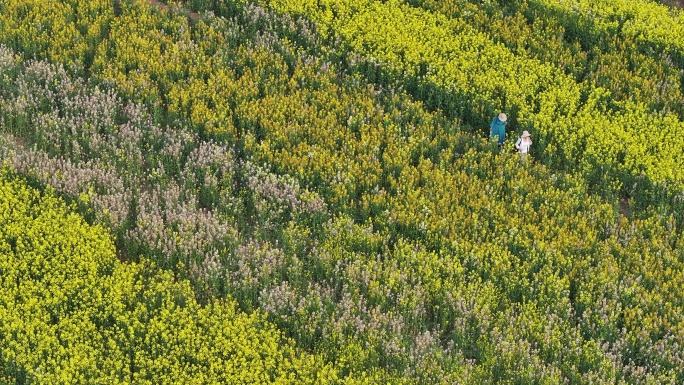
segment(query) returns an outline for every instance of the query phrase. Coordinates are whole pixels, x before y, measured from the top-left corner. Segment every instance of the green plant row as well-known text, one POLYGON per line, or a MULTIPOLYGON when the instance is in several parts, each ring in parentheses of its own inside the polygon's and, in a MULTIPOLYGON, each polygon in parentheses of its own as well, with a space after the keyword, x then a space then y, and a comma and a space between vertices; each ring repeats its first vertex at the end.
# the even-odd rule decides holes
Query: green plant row
POLYGON ((3 15, 3 26, 0 38, 6 45, 15 50, 20 50, 29 58, 42 58, 49 57, 76 71, 82 71, 92 63, 95 49, 101 38, 107 34, 108 26, 114 14, 113 2, 106 0, 71 0, 53 4, 38 0, 28 0, 21 2, 3 2, 0 6, 0 11, 3 15), (32 23, 26 23, 25 20, 32 20, 32 23))
MULTIPOLYGON (((210 249, 195 249, 193 255, 179 255, 179 260, 197 262, 193 276, 213 279, 237 298, 244 309, 275 309, 273 317, 285 317, 280 325, 304 346, 315 348, 345 367, 368 371, 381 365, 382 340, 398 337, 396 331, 367 341, 374 332, 365 326, 369 319, 350 329, 338 319, 344 313, 366 317, 365 309, 346 309, 331 296, 335 283, 324 282, 329 273, 314 276, 320 283, 312 287, 310 265, 320 263, 311 246, 327 236, 311 234, 315 229, 304 219, 288 224, 290 214, 317 202, 314 194, 300 196, 290 182, 261 172, 245 172, 245 184, 259 193, 243 190, 238 198, 235 190, 206 186, 196 169, 223 187, 232 185, 232 154, 225 153, 223 159, 227 169, 213 165, 217 158, 197 160, 213 164, 206 170, 194 165, 193 152, 197 138, 183 127, 173 127, 179 139, 174 140, 153 124, 139 105, 123 105, 97 86, 88 87, 82 78, 73 79, 59 66, 41 62, 23 62, 10 52, 4 52, 5 72, 14 75, 4 79, 4 128, 32 144, 32 149, 9 157, 15 166, 85 203, 93 203, 98 211, 95 216, 112 225, 114 231, 125 239, 133 232, 143 245, 155 244, 158 239, 153 232, 172 233, 172 239, 161 237, 161 242, 195 243, 195 234, 182 231, 188 220, 177 223, 168 219, 191 205, 173 200, 174 185, 198 184, 202 190, 208 187, 220 198, 204 202, 214 213, 226 210, 226 204, 253 206, 251 231, 239 234, 239 239, 228 239, 228 244, 245 242, 236 249, 222 250, 219 256, 210 249), (324 318, 317 320, 303 310, 289 316, 291 306, 305 306, 304 301, 319 297, 324 318), (282 307, 279 300, 284 276, 296 293, 294 304, 282 307), (275 266, 263 267, 259 260, 269 257, 283 258, 272 262, 275 266), (129 210, 125 203, 141 202, 136 210, 129 210), (164 205, 157 210, 153 205, 160 195, 164 205), (177 156, 170 155, 177 146, 181 147, 177 156), (182 175, 173 175, 171 170, 182 171, 182 175)), ((441 122, 404 97, 395 96, 392 122, 374 110, 373 92, 365 87, 340 86, 327 71, 318 71, 322 64, 304 57, 297 61, 298 69, 290 80, 285 72, 262 85, 272 87, 271 99, 247 99, 253 106, 263 102, 270 112, 280 112, 260 134, 258 127, 244 125, 245 150, 261 161, 276 154, 267 151, 271 139, 274 147, 289 148, 288 139, 303 143, 277 165, 282 169, 302 170, 298 175, 328 197, 334 208, 363 218, 368 217, 353 201, 363 191, 377 188, 383 170, 375 165, 377 175, 363 175, 357 162, 367 161, 377 163, 382 139, 363 127, 365 144, 357 139, 358 134, 346 127, 348 112, 358 114, 357 128, 372 116, 374 126, 409 137, 412 130, 398 131, 398 123, 415 121, 421 131, 412 151, 417 157, 423 152, 439 153, 431 147, 448 142, 446 136, 433 139, 434 126, 441 122), (324 104, 311 106, 320 112, 302 118, 302 127, 284 138, 278 131, 298 105, 326 93, 342 103, 333 112, 324 104), (311 133, 322 140, 308 148, 300 136, 309 124, 320 131, 311 133), (300 161, 311 157, 314 146, 339 158, 339 162, 328 162, 324 156, 316 154, 308 166, 300 161), (300 83, 318 85, 320 90, 299 91, 294 98, 287 95, 300 83), (345 142, 354 146, 353 154, 337 146, 345 142), (353 170, 340 176, 339 167, 342 163, 353 170), (333 123, 338 130, 320 130, 333 123), (399 110, 398 105, 408 108, 409 112, 399 110), (318 178, 314 173, 312 167, 320 170, 318 178)), ((245 53, 237 58, 249 64, 250 75, 243 75, 241 81, 260 82, 266 69, 285 64, 279 56, 264 50, 259 55, 261 66, 253 68, 250 51, 242 48, 245 53)), ((176 256, 152 246, 156 262, 166 267, 176 256)), ((408 346, 413 345, 412 337, 401 338, 401 350, 395 353, 407 365, 408 346)), ((244 119, 266 119, 271 115, 251 113, 244 119)), ((235 80, 219 72, 223 85, 235 80)), ((400 317, 391 317, 382 322, 405 322, 400 317)), ((204 233, 205 221, 198 221, 195 225, 204 233)), ((117 81, 110 79, 99 85, 109 87, 117 81)), ((148 87, 138 94, 143 96, 157 87, 148 87)), ((142 18, 129 17, 128 22, 139 23, 142 18)), ((186 211, 186 218, 193 218, 198 213, 186 211)), ((230 216, 220 216, 232 226, 230 216)), ((123 251, 136 249, 125 243, 123 251)), ((119 92, 128 96, 125 85, 119 92)), ((208 90, 197 98, 209 95, 208 90)))
MULTIPOLYGON (((82 78, 72 79, 60 65, 31 61, 25 62, 4 47, 0 50, 3 64, 10 67, 2 68, 3 129, 25 133, 24 137, 5 137, 0 147, 3 160, 37 182, 51 186, 70 199, 92 220, 103 224, 117 236, 117 255, 124 259, 141 263, 148 260, 173 272, 174 278, 189 277, 194 279, 195 296, 209 302, 225 296, 234 298, 250 313, 282 307, 278 288, 287 279, 297 291, 297 302, 310 297, 309 256, 302 252, 303 245, 316 242, 312 233, 326 218, 325 205, 315 193, 300 190, 298 184, 289 178, 272 174, 250 162, 238 166, 231 151, 210 141, 201 141, 183 126, 162 130, 151 121, 148 111, 136 104, 123 104, 108 91, 86 86, 82 78), (7 124, 23 114, 30 117, 19 127, 7 124), (235 178, 246 185, 240 189, 235 188, 235 178), (156 164, 151 170, 144 170, 146 164, 156 164)), ((316 346, 320 358, 334 363, 344 381, 352 383, 357 380, 402 382, 355 353, 359 343, 340 331, 339 340, 322 342, 307 324, 309 313, 303 312, 280 324, 288 335, 302 337, 296 344, 309 348, 316 346), (319 344, 329 346, 329 351, 320 348, 319 344)), ((333 307, 326 316, 333 318, 338 309, 333 307)))
POLYGON ((614 105, 610 91, 598 87, 583 95, 581 87, 570 77, 554 66, 525 57, 516 56, 503 46, 493 42, 489 36, 478 32, 464 21, 414 8, 397 2, 350 1, 310 2, 270 1, 264 3, 282 12, 304 16, 316 23, 323 35, 340 37, 350 51, 375 64, 370 66, 365 76, 372 81, 399 83, 406 78, 417 78, 416 89, 410 91, 428 105, 442 109, 478 128, 486 125, 493 114, 502 110, 508 111, 512 118, 511 128, 518 130, 526 129, 536 135, 536 148, 545 163, 559 170, 580 170, 605 191, 628 193, 636 178, 643 175, 652 182, 680 183, 683 176, 670 166, 681 161, 682 143, 677 134, 683 125, 676 114, 653 114, 645 102, 626 101, 617 112, 610 107, 614 105), (649 132, 648 140, 641 139, 649 132))
POLYGON ((152 262, 120 263, 115 256, 113 243, 102 227, 88 225, 49 190, 42 194, 10 174, 4 169, 0 178, 0 270, 2 274, 0 297, 0 377, 5 384, 103 384, 328 383, 336 381, 336 371, 319 358, 300 352, 257 312, 250 315, 239 312, 233 300, 221 300, 204 307, 198 305, 187 281, 177 281, 172 273, 159 270, 152 262))
POLYGON ((619 109, 623 102, 627 100, 643 102, 652 111, 675 112, 682 117, 682 66, 675 65, 669 52, 654 49, 655 44, 640 44, 637 37, 622 32, 621 26, 629 18, 622 16, 613 22, 618 25, 610 30, 593 28, 589 20, 601 21, 597 15, 591 20, 582 13, 574 13, 568 10, 568 16, 563 16, 557 8, 564 4, 569 7, 568 3, 558 3, 557 7, 545 8, 538 4, 527 2, 492 2, 483 7, 477 2, 449 2, 425 0, 415 0, 407 3, 441 13, 448 17, 462 19, 479 30, 488 34, 494 41, 501 42, 516 55, 532 57, 561 69, 572 76, 588 90, 599 86, 611 91, 612 109, 619 109), (579 21, 572 25, 573 18, 578 19, 585 18, 581 28, 579 21))
POLYGON ((534 0, 529 1, 531 8, 541 8, 543 12, 548 12, 560 19, 572 20, 580 29, 576 32, 589 41, 595 41, 597 35, 608 35, 616 32, 632 38, 640 44, 656 49, 657 53, 664 52, 672 56, 679 68, 684 68, 684 12, 650 1, 637 1, 617 0, 609 3, 597 0, 577 0, 566 2, 557 2, 545 0, 534 0))
MULTIPOLYGON (((345 75, 341 67, 306 52, 292 40, 285 39, 272 26, 281 24, 304 40, 315 37, 310 24, 253 5, 235 6, 236 20, 207 17, 191 27, 184 16, 162 12, 134 2, 125 2, 97 51, 90 77, 46 82, 54 71, 48 62, 15 64, 7 73, 32 75, 2 78, 11 92, 3 101, 3 128, 18 135, 31 128, 50 139, 51 127, 59 127, 57 141, 38 141, 37 150, 58 161, 45 162, 38 156, 31 166, 39 180, 56 184, 68 194, 72 186, 44 171, 54 166, 72 174, 67 158, 81 171, 91 167, 75 144, 100 136, 99 128, 123 142, 132 126, 150 136, 160 123, 171 125, 190 144, 210 136, 234 147, 235 165, 245 164, 242 188, 217 190, 231 197, 210 198, 205 208, 183 206, 188 217, 225 210, 216 202, 244 202, 251 212, 255 232, 239 227, 238 244, 230 250, 207 254, 197 268, 210 272, 248 310, 261 309, 281 330, 340 370, 339 378, 383 368, 409 383, 483 383, 501 381, 560 383, 681 383, 682 302, 677 289, 683 285, 681 255, 674 219, 647 211, 642 219, 628 220, 588 192, 592 186, 579 176, 555 174, 531 157, 525 167, 506 148, 496 157, 485 142, 459 131, 459 127, 437 113, 427 112, 401 89, 371 84, 360 75, 345 75), (101 123, 101 110, 74 101, 92 99, 100 87, 114 88, 117 97, 138 101, 135 109, 111 112, 115 123, 101 123), (323 216, 313 221, 297 214, 310 205, 323 216), (305 199, 306 190, 319 193, 326 203, 305 199), (80 91, 60 97, 59 91, 71 84, 80 91), (82 131, 68 129, 71 118, 82 131)), ((136 163, 141 150, 151 160, 178 145, 169 139, 168 148, 121 146, 121 163, 153 174, 183 166, 182 160, 160 156, 161 166, 136 163)), ((140 185, 146 196, 172 196, 174 183, 191 180, 172 173, 158 186, 140 185)), ((202 171, 209 182, 191 182, 202 188, 226 182, 213 166, 202 171)), ((151 204, 144 207, 150 224, 162 226, 151 204)), ((91 148, 88 156, 105 159, 118 153, 91 148)), ((158 210, 165 215, 179 215, 162 205, 158 210)))

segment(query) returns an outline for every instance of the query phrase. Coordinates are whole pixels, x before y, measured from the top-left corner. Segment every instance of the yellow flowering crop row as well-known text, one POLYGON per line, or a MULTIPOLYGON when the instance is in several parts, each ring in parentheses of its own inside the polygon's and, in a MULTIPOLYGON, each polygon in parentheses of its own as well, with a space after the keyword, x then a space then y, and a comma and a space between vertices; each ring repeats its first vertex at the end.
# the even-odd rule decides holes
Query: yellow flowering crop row
MULTIPOLYGON (((231 290, 250 298, 239 304, 250 309, 261 307, 284 331, 321 356, 300 356, 258 315, 242 316, 229 305, 196 306, 187 287, 147 264, 122 266, 115 263, 104 276, 103 299, 115 299, 95 308, 99 318, 61 333, 104 328, 98 343, 137 365, 132 380, 129 366, 102 365, 118 373, 118 381, 148 383, 197 378, 217 381, 279 379, 282 373, 354 381, 357 373, 370 372, 367 382, 399 382, 378 368, 394 369, 408 383, 483 383, 505 381, 552 383, 681 382, 682 304, 676 289, 684 284, 675 220, 640 211, 646 219, 629 221, 587 191, 594 187, 573 174, 557 176, 531 158, 525 168, 510 154, 493 155, 483 142, 455 130, 440 114, 427 112, 398 88, 369 84, 360 75, 339 76, 340 67, 305 52, 265 27, 249 35, 244 25, 212 17, 191 26, 182 18, 152 9, 141 3, 125 2, 108 39, 102 41, 93 62, 93 79, 114 85, 121 96, 143 102, 160 113, 156 118, 189 121, 199 130, 235 141, 238 155, 293 179, 323 196, 330 207, 330 220, 313 230, 306 221, 269 224, 283 236, 259 238, 242 248, 236 271, 215 267, 223 279, 242 278, 245 284, 230 280, 231 290), (203 336, 219 341, 219 349, 212 349, 203 336), (299 372, 305 361, 314 372, 299 372), (321 357, 337 366, 333 371, 321 357)), ((660 142, 640 147, 639 137, 598 134, 598 128, 610 127, 605 91, 597 87, 580 107, 581 87, 548 64, 515 56, 463 24, 402 6, 398 2, 287 2, 292 9, 319 16, 323 33, 343 33, 348 44, 377 64, 437 86, 465 93, 447 100, 477 120, 502 105, 505 96, 519 105, 518 124, 541 128, 534 135, 547 149, 560 144, 559 154, 547 152, 549 164, 578 165, 609 185, 618 171, 643 171, 664 180, 677 177, 650 153, 660 142), (554 130, 558 119, 579 124, 571 130, 554 130), (485 74, 509 83, 501 90, 485 74), (504 74, 524 76, 519 85, 504 74), (402 50, 392 51, 390 39, 402 50)), ((253 202, 258 216, 269 218, 268 207, 299 200, 274 179, 265 179, 258 192, 274 205, 253 202)), ((636 104, 633 112, 616 114, 631 131, 650 118, 648 108, 636 104)), ((35 374, 35 357, 27 364, 8 363, 5 377, 35 374)), ((241 15, 268 26, 273 17, 256 7, 241 15)), ((669 131, 660 130, 664 154, 670 156, 669 131)), ((82 297, 96 306, 99 288, 82 297)), ((78 344, 97 361, 99 350, 78 344)), ((36 314, 41 315, 42 298, 31 302, 36 314)), ((75 353, 66 348, 56 361, 75 353)), ((45 342, 59 351, 58 340, 45 342)), ((55 282, 69 281, 63 274, 55 282)))
MULTIPOLYGON (((589 91, 588 102, 582 102, 580 85, 556 67, 524 57, 514 56, 507 48, 493 42, 490 37, 474 30, 464 21, 414 8, 397 1, 380 2, 361 0, 335 1, 300 1, 274 0, 264 2, 283 12, 300 14, 317 23, 324 33, 340 36, 350 49, 399 77, 417 75, 422 83, 434 85, 435 92, 444 93, 442 108, 453 111, 468 122, 485 125, 493 114, 501 110, 512 111, 513 120, 519 129, 526 129, 535 134, 545 162, 555 167, 584 170, 589 176, 601 172, 601 166, 613 170, 616 179, 625 182, 642 173, 655 182, 681 182, 683 174, 669 165, 682 163, 684 139, 676 134, 682 130, 682 124, 674 114, 652 115, 642 103, 628 102, 614 114, 610 108, 612 102, 600 87, 589 91), (657 139, 637 141, 643 133, 656 133, 657 139)), ((433 98, 437 96, 424 95, 419 98, 433 98)))
MULTIPOLYGON (((250 315, 239 312, 232 300, 218 301, 204 307, 198 305, 187 281, 179 281, 169 272, 161 271, 151 263, 123 264, 116 259, 112 241, 101 227, 88 225, 49 191, 41 194, 4 170, 0 176, 0 268, 2 274, 0 297, 0 378, 9 383, 74 384, 156 384, 337 383, 337 372, 320 358, 300 352, 257 312, 250 315)), ((347 383, 355 383, 354 376, 350 376, 347 383)))
MULTIPOLYGON (((627 176, 645 175, 655 181, 678 182, 682 176, 669 165, 681 163, 680 138, 676 134, 682 124, 673 117, 649 116, 647 108, 638 104, 625 106, 626 113, 613 116, 603 110, 608 102, 598 88, 590 96, 596 105, 587 104, 579 111, 579 89, 571 80, 552 68, 524 58, 517 58, 458 21, 446 19, 396 3, 353 2, 339 3, 316 10, 313 4, 274 1, 271 5, 294 12, 308 12, 322 27, 346 36, 351 48, 404 75, 417 75, 416 69, 426 65, 425 81, 461 96, 444 106, 477 120, 501 108, 510 108, 516 111, 513 117, 519 126, 540 134, 537 142, 544 151, 545 162, 565 168, 579 167, 591 175, 602 173, 601 166, 610 169, 623 183, 630 180, 627 176), (658 140, 638 141, 634 144, 622 138, 640 138, 640 132, 658 132, 658 140), (393 23, 401 23, 404 28, 395 28, 393 23)), ((241 120, 230 112, 236 98, 249 98, 255 95, 242 96, 243 92, 268 92, 255 86, 261 79, 253 78, 251 69, 238 82, 229 81, 237 76, 228 69, 225 79, 207 54, 218 44, 229 41, 210 26, 205 28, 203 46, 190 39, 190 29, 185 18, 177 16, 166 23, 157 12, 152 12, 142 2, 122 2, 122 15, 112 22, 109 39, 98 46, 92 70, 100 80, 114 80, 125 95, 145 100, 160 110, 188 118, 202 130, 236 135, 235 122, 241 120), (207 84, 196 79, 214 77, 207 84)), ((46 34, 51 47, 68 47, 84 40, 100 38, 101 33, 84 31, 63 37, 58 33, 46 34)), ((29 26, 16 24, 21 6, 9 2, 3 15, 12 20, 4 38, 9 41, 30 33, 21 31, 29 26)), ((76 31, 83 29, 84 22, 72 24, 66 22, 75 15, 68 7, 53 19, 76 31)), ((20 44, 24 50, 40 51, 39 47, 31 48, 42 39, 20 44)), ((50 57, 68 63, 76 62, 55 51, 50 57)), ((260 75, 278 74, 284 70, 265 68, 260 75)), ((111 19, 111 9, 105 8, 101 18, 106 21, 111 19)), ((253 63, 262 63, 258 51, 246 53, 254 56, 253 63)), ((41 15, 40 1, 29 10, 41 15)), ((95 7, 82 14, 96 15, 99 8, 95 7)), ((91 47, 87 44, 73 52, 87 51, 91 47)))
POLYGON ((639 1, 619 0, 608 2, 597 0, 576 0, 559 2, 546 0, 535 0, 530 1, 532 8, 544 7, 557 12, 557 15, 572 14, 582 18, 586 17, 589 23, 593 26, 594 32, 614 33, 619 21, 624 21, 619 33, 633 37, 641 44, 647 44, 678 57, 680 65, 684 66, 684 12, 650 1, 639 1))
POLYGON ((165 109, 173 111, 173 106, 166 106, 169 97, 174 98, 179 89, 192 91, 195 85, 191 83, 191 88, 186 87, 184 80, 201 78, 207 74, 212 65, 212 60, 204 54, 202 44, 195 44, 190 35, 191 31, 186 17, 181 15, 163 16, 158 12, 154 12, 146 2, 122 2, 120 15, 112 21, 108 38, 99 45, 93 64, 93 76, 100 81, 113 81, 122 95, 135 101, 144 102, 149 106, 153 106, 159 112, 165 109))
POLYGON ((80 72, 93 58, 94 52, 99 42, 107 33, 107 27, 114 14, 111 0, 72 0, 61 2, 48 2, 41 0, 27 0, 29 1, 3 2, 0 6, 0 19, 3 25, 0 38, 10 48, 24 52, 27 57, 46 58, 60 62, 80 72))
MULTIPOLYGON (((394 106, 391 118, 378 111, 366 87, 358 89, 339 84, 331 70, 320 70, 324 63, 316 59, 298 59, 293 63, 286 57, 295 51, 287 42, 275 39, 254 45, 246 43, 233 30, 236 26, 220 19, 213 19, 198 23, 191 31, 185 19, 179 16, 164 16, 143 3, 131 3, 113 23, 109 39, 100 46, 93 67, 93 75, 103 82, 113 81, 124 97, 146 102, 154 109, 166 108, 170 119, 177 117, 186 119, 200 131, 231 141, 242 137, 245 150, 258 161, 274 165, 283 172, 297 176, 305 185, 323 189, 327 201, 337 209, 354 210, 350 202, 360 194, 382 184, 383 162, 392 158, 393 154, 383 154, 386 142, 403 143, 413 129, 401 133, 403 124, 416 125, 416 147, 445 147, 451 134, 430 129, 430 125, 439 124, 439 119, 421 112, 421 106, 398 100, 411 113, 401 112, 394 106), (274 47, 286 53, 272 52, 274 47)), ((399 146, 392 146, 396 151, 407 151, 399 146)), ((396 166, 403 167, 397 159, 396 166)))
POLYGON ((681 102, 683 93, 680 82, 682 65, 675 65, 672 51, 665 51, 654 42, 646 42, 620 28, 620 23, 631 23, 640 17, 636 16, 628 21, 626 16, 613 15, 593 16, 574 11, 567 1, 548 8, 533 2, 520 2, 492 3, 482 8, 478 2, 447 2, 431 0, 410 1, 430 10, 442 13, 448 17, 462 19, 480 31, 485 32, 495 41, 499 41, 517 55, 531 57, 560 68, 572 76, 587 89, 602 87, 611 91, 611 108, 619 108, 626 99, 645 103, 651 111, 672 111, 682 116, 684 112, 681 102), (560 9, 564 6, 568 7, 563 14, 560 9))

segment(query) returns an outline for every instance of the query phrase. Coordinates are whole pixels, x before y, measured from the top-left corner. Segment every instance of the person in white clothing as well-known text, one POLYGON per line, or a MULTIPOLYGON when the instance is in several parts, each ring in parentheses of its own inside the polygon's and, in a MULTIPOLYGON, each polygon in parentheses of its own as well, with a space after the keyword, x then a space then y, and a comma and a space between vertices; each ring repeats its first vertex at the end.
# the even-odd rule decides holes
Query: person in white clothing
POLYGON ((520 154, 522 160, 525 160, 527 154, 532 143, 531 136, 527 130, 525 130, 515 143, 515 147, 520 154))

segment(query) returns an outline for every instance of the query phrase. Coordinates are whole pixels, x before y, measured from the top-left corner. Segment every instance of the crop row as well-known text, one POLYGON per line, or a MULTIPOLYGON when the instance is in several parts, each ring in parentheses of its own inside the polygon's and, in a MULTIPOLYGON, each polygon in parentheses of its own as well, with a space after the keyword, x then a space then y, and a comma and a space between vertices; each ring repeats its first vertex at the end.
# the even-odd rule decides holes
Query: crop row
MULTIPOLYGON (((117 235, 119 250, 125 257, 137 259, 138 253, 154 258, 162 267, 175 268, 178 261, 189 268, 179 271, 199 280, 198 287, 209 284, 211 290, 223 290, 239 299, 243 308, 253 310, 258 307, 283 315, 281 324, 305 346, 327 345, 331 356, 338 356, 364 370, 370 370, 378 359, 376 347, 370 359, 348 360, 357 354, 354 340, 348 341, 352 333, 372 334, 363 321, 350 329, 348 324, 339 320, 340 315, 361 312, 353 302, 336 303, 335 284, 329 283, 311 286, 307 278, 318 255, 310 248, 324 235, 312 239, 312 234, 327 217, 325 206, 314 192, 303 191, 290 179, 273 175, 248 162, 239 162, 230 148, 199 139, 196 133, 179 124, 163 129, 155 124, 151 112, 139 103, 122 101, 110 89, 94 87, 82 78, 73 78, 59 65, 30 61, 25 63, 10 51, 3 50, 5 81, 3 88, 3 128, 30 144, 26 149, 12 143, 3 155, 15 168, 75 199, 80 206, 93 208, 89 215, 97 221, 108 225, 117 235), (296 311, 297 317, 287 316, 292 309, 282 306, 287 287, 298 290, 293 306, 306 306, 312 297, 320 299, 321 318, 314 322, 308 312, 296 311), (325 329, 329 334, 320 342, 325 329)), ((337 199, 348 206, 351 198, 345 194, 337 199)), ((340 184, 354 186, 355 181, 341 179, 340 184)))
POLYGON ((232 294, 244 310, 262 309, 286 334, 339 368, 341 377, 383 366, 409 382, 483 382, 514 378, 522 382, 681 382, 682 302, 676 290, 684 284, 674 220, 646 212, 642 220, 627 220, 607 205, 587 195, 588 184, 574 175, 555 175, 532 158, 525 168, 510 154, 493 155, 486 144, 463 133, 439 114, 427 112, 401 90, 368 84, 359 75, 344 75, 340 67, 304 53, 269 27, 277 23, 305 39, 316 39, 314 29, 302 20, 278 16, 256 6, 235 7, 236 20, 207 17, 192 27, 184 16, 161 13, 136 2, 124 2, 97 47, 88 78, 58 64, 27 60, 5 49, 2 56, 3 130, 13 134, 12 150, 3 153, 9 164, 64 193, 118 235, 123 257, 151 256, 161 264, 213 286, 214 294, 232 294))
MULTIPOLYGON (((590 19, 587 15, 583 23, 570 21, 584 16, 583 12, 560 16, 558 9, 545 8, 533 2, 505 2, 500 5, 494 2, 485 7, 473 2, 454 3, 426 0, 415 0, 408 3, 441 13, 448 17, 462 19, 479 30, 485 32, 495 41, 501 42, 517 56, 528 56, 557 67, 571 75, 587 89, 602 87, 609 90, 612 109, 618 109, 625 100, 640 101, 653 111, 674 112, 684 117, 682 109, 682 82, 684 78, 683 65, 676 65, 670 52, 657 49, 658 44, 637 44, 638 38, 628 33, 620 33, 628 17, 624 15, 618 17, 607 17, 615 26, 608 29, 595 27, 603 20, 598 15, 590 19)), ((568 2, 557 3, 558 8, 563 4, 569 7, 568 2)))
POLYGON ((616 33, 633 39, 640 45, 656 49, 658 53, 664 52, 672 56, 680 69, 684 67, 684 12, 649 1, 638 1, 618 0, 608 4, 604 2, 595 0, 578 0, 563 2, 558 2, 546 0, 534 0, 529 3, 533 9, 538 9, 555 19, 571 21, 579 36, 586 39, 589 43, 598 41, 597 37, 601 37, 616 33))
POLYGON ((366 77, 372 81, 395 83, 408 79, 407 86, 416 85, 410 92, 430 106, 439 108, 477 128, 484 127, 493 114, 501 110, 509 112, 513 128, 530 130, 536 137, 536 150, 541 160, 555 169, 581 171, 589 181, 609 194, 618 192, 645 200, 651 197, 630 191, 633 184, 643 178, 652 183, 680 184, 682 177, 674 166, 681 161, 682 140, 678 136, 682 123, 675 113, 653 113, 647 102, 639 100, 615 103, 609 90, 598 87, 585 93, 575 80, 556 67, 527 57, 513 55, 510 51, 464 21, 414 8, 398 1, 380 2, 357 0, 326 2, 274 1, 263 2, 281 12, 302 16, 314 22, 321 33, 341 39, 349 51, 374 64, 367 66, 366 77))
POLYGON ((0 267, 2 274, 0 297, 0 377, 3 383, 80 384, 125 384, 294 383, 331 383, 338 377, 336 371, 317 357, 299 351, 257 312, 248 315, 240 312, 233 301, 219 301, 203 307, 198 304, 188 283, 144 260, 139 263, 122 263, 116 260, 113 242, 102 227, 89 225, 50 192, 41 194, 3 169, 0 176, 0 267))

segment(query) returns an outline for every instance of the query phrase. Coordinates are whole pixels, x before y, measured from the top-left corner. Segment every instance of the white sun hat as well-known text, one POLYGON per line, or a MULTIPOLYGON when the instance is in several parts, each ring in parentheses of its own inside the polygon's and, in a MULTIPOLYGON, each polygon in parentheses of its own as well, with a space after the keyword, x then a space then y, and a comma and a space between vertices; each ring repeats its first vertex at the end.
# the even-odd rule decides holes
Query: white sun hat
POLYGON ((501 113, 498 115, 498 119, 502 122, 506 122, 507 120, 507 115, 505 113, 501 113))
POLYGON ((523 139, 524 138, 526 137, 530 137, 531 136, 529 132, 526 130, 524 130, 522 134, 523 139))

